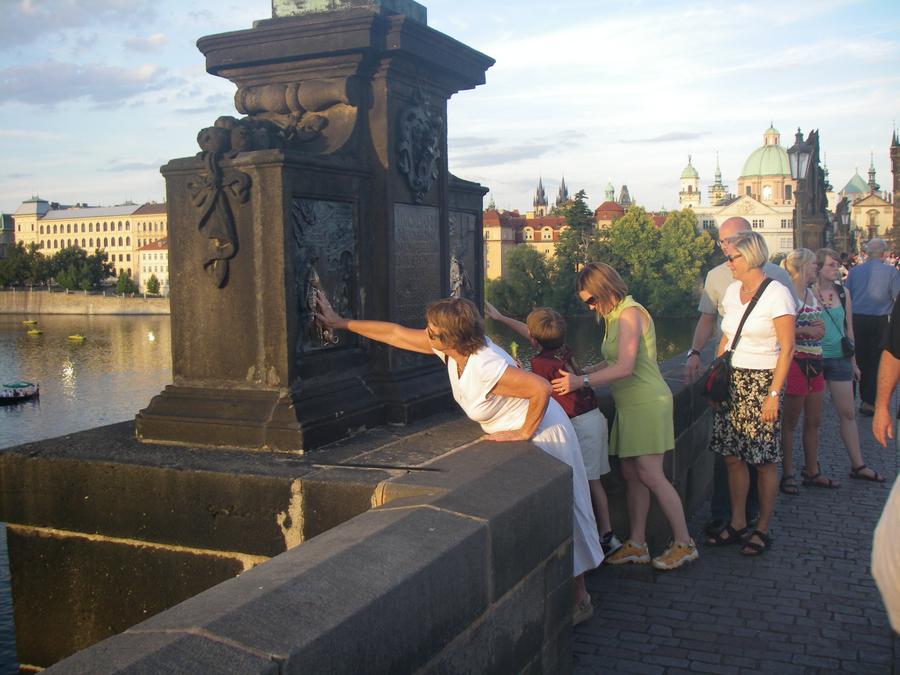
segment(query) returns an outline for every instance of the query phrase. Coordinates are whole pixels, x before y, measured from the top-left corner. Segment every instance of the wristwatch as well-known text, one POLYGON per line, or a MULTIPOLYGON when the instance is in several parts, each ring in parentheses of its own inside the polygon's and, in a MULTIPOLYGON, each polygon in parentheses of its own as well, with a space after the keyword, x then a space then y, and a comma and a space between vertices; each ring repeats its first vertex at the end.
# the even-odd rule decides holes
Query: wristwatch
POLYGON ((777 390, 771 390, 768 395, 773 398, 777 398, 780 396, 780 392, 777 390))
POLYGON ((588 375, 584 374, 586 375, 583 375, 582 383, 582 387, 585 388, 589 388, 590 386, 588 375))
POLYGON ((700 355, 700 350, 693 348, 692 348, 687 352, 686 359, 688 359, 693 355, 700 355))

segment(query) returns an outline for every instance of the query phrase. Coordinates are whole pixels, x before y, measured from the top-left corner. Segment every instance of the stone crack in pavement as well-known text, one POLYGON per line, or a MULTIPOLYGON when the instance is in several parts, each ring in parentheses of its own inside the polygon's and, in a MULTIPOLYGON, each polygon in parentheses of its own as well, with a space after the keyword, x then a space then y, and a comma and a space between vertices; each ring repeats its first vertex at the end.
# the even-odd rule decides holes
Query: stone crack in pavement
MULTIPOLYGON (((588 575, 587 585, 597 610, 593 619, 574 629, 575 673, 735 673, 776 672, 780 674, 834 672, 900 674, 900 639, 892 631, 869 569, 873 531, 898 471, 898 457, 892 446, 886 451, 873 440, 870 417, 858 417, 864 461, 888 478, 884 484, 848 479, 849 461, 839 435, 837 417, 830 399, 826 393, 820 437, 820 458, 824 473, 842 482, 840 490, 801 487, 797 498, 779 494, 772 529, 773 549, 759 559, 740 557, 737 547, 711 548, 700 545, 700 560, 682 570, 660 574, 646 566, 602 567, 588 575)), ((690 531, 698 543, 708 515, 708 504, 690 520, 690 531)), ((795 466, 803 465, 799 429, 795 437, 795 466)))

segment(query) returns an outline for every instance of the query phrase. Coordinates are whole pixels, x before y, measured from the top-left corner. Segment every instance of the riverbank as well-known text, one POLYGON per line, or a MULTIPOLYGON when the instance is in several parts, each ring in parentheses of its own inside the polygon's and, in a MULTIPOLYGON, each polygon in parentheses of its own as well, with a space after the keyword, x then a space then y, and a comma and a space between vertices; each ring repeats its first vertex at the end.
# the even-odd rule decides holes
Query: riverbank
POLYGON ((0 293, 0 314, 24 314, 30 316, 44 314, 85 315, 170 315, 169 299, 157 297, 126 297, 114 295, 85 294, 84 292, 51 292, 44 290, 8 290, 0 293))

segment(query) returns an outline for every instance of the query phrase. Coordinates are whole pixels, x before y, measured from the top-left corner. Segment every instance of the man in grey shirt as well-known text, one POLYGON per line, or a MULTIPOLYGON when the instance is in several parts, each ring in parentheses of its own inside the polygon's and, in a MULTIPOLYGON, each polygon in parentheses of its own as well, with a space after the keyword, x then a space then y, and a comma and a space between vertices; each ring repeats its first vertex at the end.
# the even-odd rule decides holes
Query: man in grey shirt
POLYGON ((866 246, 867 258, 866 262, 851 269, 845 285, 852 301, 853 330, 856 341, 856 359, 860 372, 860 414, 871 416, 874 412, 876 384, 880 352, 880 344, 886 328, 894 299, 900 290, 900 273, 892 266, 884 263, 887 245, 883 239, 873 237, 866 246))
MULTIPOLYGON (((700 351, 717 331, 723 315, 722 301, 728 286, 736 280, 724 262, 708 272, 698 308, 701 314, 695 329, 692 343, 684 367, 684 380, 689 384, 697 380, 702 370, 700 351)), ((713 535, 730 522, 731 513, 729 489, 723 458, 716 453, 715 459, 713 493, 711 503, 711 520, 706 527, 707 533, 713 535)), ((751 231, 751 224, 743 217, 729 217, 719 227, 719 244, 726 256, 731 254, 728 241, 742 232, 751 231)), ((793 285, 790 277, 785 269, 768 262, 763 267, 764 274, 769 277, 780 282, 793 292, 793 285)), ((750 466, 750 490, 748 495, 747 512, 755 517, 759 510, 756 491, 755 468, 750 466)))

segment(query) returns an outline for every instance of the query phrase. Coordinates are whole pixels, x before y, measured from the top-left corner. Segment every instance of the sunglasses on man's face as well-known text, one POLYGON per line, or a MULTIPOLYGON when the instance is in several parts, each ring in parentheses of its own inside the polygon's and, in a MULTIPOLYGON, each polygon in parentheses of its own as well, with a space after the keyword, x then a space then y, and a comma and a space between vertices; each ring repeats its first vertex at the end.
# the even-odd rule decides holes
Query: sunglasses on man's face
POLYGON ((597 306, 597 301, 596 297, 592 296, 590 296, 590 297, 584 300, 583 301, 586 306, 591 309, 592 309, 597 306))
POLYGON ((737 259, 743 257, 742 254, 735 254, 733 255, 726 255, 725 258, 726 258, 728 262, 733 262, 737 259))

